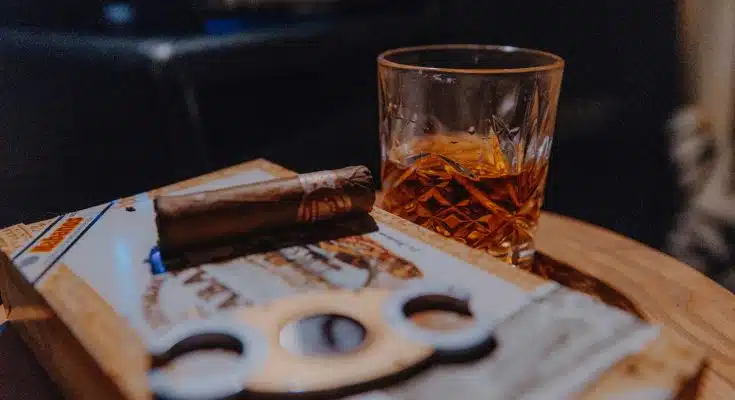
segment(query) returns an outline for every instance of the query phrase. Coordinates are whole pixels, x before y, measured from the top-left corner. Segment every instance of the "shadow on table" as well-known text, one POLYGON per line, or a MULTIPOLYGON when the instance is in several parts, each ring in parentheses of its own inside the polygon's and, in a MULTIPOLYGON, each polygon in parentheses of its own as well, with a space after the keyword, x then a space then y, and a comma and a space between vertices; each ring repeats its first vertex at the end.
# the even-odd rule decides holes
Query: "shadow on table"
POLYGON ((553 280, 569 288, 592 296, 609 305, 623 310, 633 314, 642 319, 646 319, 634 303, 629 298, 601 280, 593 276, 580 271, 569 265, 556 260, 546 254, 538 253, 530 270, 530 272, 547 279, 553 280))

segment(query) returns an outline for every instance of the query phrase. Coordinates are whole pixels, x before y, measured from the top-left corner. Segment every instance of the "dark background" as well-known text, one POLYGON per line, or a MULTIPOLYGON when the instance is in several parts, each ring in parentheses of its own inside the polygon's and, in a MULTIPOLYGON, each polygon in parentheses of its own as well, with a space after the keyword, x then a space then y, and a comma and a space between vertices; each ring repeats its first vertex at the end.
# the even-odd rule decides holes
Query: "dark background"
POLYGON ((667 151, 665 124, 678 101, 675 3, 668 1, 622 2, 611 0, 588 2, 425 0, 401 2, 357 2, 355 6, 307 10, 284 8, 219 12, 197 9, 181 1, 131 3, 136 15, 126 24, 114 24, 104 17, 109 2, 64 0, 40 9, 20 1, 3 4, 4 28, 0 36, 0 225, 32 221, 142 191, 216 168, 261 156, 302 172, 362 163, 378 171, 376 55, 387 48, 426 43, 491 43, 537 48, 557 53, 567 60, 545 208, 601 225, 660 248, 678 199, 667 151), (171 53, 167 59, 156 55, 162 43, 171 53))

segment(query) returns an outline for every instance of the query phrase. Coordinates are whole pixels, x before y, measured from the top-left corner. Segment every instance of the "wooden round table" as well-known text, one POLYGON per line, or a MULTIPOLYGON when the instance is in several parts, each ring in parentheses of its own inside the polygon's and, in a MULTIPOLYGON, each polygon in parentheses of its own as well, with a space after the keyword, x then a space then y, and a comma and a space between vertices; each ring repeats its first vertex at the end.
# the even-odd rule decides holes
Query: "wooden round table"
POLYGON ((604 229, 576 220, 549 213, 543 213, 537 237, 538 260, 533 272, 595 296, 610 304, 632 311, 648 321, 664 325, 687 341, 709 352, 709 367, 702 379, 698 399, 735 399, 735 296, 699 272, 669 256, 635 241, 604 229))
MULTIPOLYGON (((606 230, 583 222, 549 213, 543 213, 537 238, 538 257, 533 272, 599 298, 607 303, 630 311, 651 322, 663 324, 683 339, 709 352, 710 365, 702 379, 698 399, 735 399, 735 296, 692 268, 662 253, 637 242, 606 230)), ((42 378, 36 375, 15 377, 31 383, 42 378)), ((20 345, 0 342, 0 347, 20 345)), ((28 359, 21 362, 34 364, 29 352, 28 359)), ((47 398, 56 398, 57 394, 49 392, 47 398)), ((0 387, 5 383, 0 378, 0 387)), ((0 323, 4 316, 0 312, 0 323)))

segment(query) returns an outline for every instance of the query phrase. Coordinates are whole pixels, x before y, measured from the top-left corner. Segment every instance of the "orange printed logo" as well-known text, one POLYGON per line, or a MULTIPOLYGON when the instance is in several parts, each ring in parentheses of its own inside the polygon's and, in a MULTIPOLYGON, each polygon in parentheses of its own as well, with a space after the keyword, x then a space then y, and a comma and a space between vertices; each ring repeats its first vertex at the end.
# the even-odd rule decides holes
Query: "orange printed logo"
POLYGON ((68 236, 78 226, 85 220, 81 217, 71 217, 66 220, 48 236, 40 240, 38 244, 31 248, 30 252, 35 253, 41 253, 50 252, 68 236))

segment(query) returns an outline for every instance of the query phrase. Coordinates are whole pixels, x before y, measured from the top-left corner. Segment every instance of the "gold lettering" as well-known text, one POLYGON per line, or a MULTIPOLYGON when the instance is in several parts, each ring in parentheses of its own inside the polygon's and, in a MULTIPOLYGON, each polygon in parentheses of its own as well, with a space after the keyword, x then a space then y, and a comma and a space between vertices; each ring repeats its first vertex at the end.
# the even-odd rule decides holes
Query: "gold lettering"
POLYGON ((204 282, 208 278, 205 271, 201 269, 198 269, 193 275, 186 279, 185 278, 184 284, 187 285, 204 282))
POLYGON ((267 263, 269 263, 275 266, 284 266, 289 264, 288 260, 284 257, 278 252, 269 252, 271 253, 266 253, 263 257, 267 263))
POLYGON ((239 305, 241 297, 236 293, 232 292, 230 295, 225 301, 218 306, 218 309, 224 309, 234 307, 238 305, 239 305))
POLYGON ((228 288, 213 279, 208 286, 202 289, 198 292, 198 296, 204 301, 208 301, 219 294, 231 292, 228 288))

